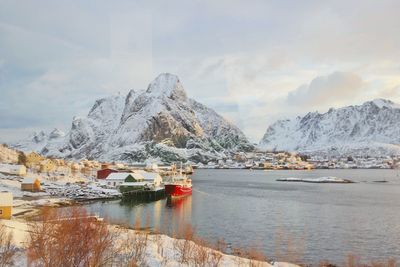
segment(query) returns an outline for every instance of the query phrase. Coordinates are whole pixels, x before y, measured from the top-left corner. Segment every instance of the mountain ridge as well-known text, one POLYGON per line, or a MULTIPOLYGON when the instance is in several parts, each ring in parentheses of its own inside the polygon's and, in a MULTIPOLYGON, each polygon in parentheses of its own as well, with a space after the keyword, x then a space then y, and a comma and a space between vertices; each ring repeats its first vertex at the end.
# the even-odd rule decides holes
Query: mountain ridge
POLYGON ((324 113, 314 112, 310 112, 303 116, 299 116, 293 119, 279 120, 269 126, 259 144, 259 148, 267 150, 277 150, 294 151, 313 154, 317 153, 328 154, 348 154, 365 155, 377 153, 383 155, 396 154, 400 154, 400 105, 389 100, 381 99, 374 100, 365 102, 360 105, 352 105, 336 109, 332 108, 324 113))

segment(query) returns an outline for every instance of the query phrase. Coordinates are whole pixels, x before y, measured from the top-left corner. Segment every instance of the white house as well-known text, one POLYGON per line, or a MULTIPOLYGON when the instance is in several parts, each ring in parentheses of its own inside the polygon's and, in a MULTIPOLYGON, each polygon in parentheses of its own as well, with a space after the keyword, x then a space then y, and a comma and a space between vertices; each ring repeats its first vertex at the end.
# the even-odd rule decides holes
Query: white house
POLYGON ((141 170, 137 171, 135 171, 144 177, 144 181, 150 183, 154 184, 155 188, 156 187, 162 186, 161 185, 163 181, 162 177, 157 173, 155 172, 149 172, 141 170))
POLYGON ((112 173, 105 179, 108 186, 112 186, 117 187, 123 183, 128 182, 140 182, 144 181, 144 177, 141 174, 137 173, 132 173, 121 172, 117 173, 112 173))
POLYGON ((26 175, 26 167, 23 165, 4 164, 0 164, 0 173, 1 173, 9 175, 15 175, 22 176, 26 175))

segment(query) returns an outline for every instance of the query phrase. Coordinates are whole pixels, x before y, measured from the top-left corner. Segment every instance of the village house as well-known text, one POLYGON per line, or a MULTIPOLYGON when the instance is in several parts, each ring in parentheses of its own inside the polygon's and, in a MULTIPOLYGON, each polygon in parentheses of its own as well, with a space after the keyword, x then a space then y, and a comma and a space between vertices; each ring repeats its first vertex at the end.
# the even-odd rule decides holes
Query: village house
POLYGON ((160 187, 163 181, 162 177, 157 173, 155 172, 147 172, 143 170, 139 170, 135 172, 145 177, 144 178, 144 181, 150 183, 151 183, 156 187, 160 187))
POLYGON ((22 176, 26 175, 27 171, 25 166, 23 165, 4 164, 3 164, 0 164, 0 173, 2 173, 8 175, 13 175, 22 176))
POLYGON ((21 183, 21 190, 24 191, 37 192, 41 191, 41 187, 40 180, 37 178, 25 178, 21 183))
POLYGON ((107 183, 107 185, 117 187, 123 183, 130 182, 142 182, 144 181, 144 177, 141 174, 137 173, 125 173, 122 172, 118 173, 112 173, 105 179, 107 183))
POLYGON ((7 192, 3 191, 1 192, 0 193, 0 219, 11 219, 12 213, 13 200, 13 196, 11 192, 7 192))

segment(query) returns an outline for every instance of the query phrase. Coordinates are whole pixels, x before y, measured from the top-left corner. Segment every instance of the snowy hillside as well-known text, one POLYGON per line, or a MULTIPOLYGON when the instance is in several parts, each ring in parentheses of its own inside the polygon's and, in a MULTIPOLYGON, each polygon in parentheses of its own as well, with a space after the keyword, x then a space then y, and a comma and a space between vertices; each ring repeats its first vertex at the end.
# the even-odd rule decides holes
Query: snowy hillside
POLYGON ((42 150, 46 145, 57 144, 64 141, 65 135, 65 133, 60 130, 56 128, 54 130, 49 133, 45 133, 44 131, 36 132, 34 133, 25 140, 23 140, 15 144, 13 144, 9 145, 13 147, 16 149, 27 152, 28 151, 36 151, 38 152, 42 150))
POLYGON ((313 112, 301 117, 289 120, 280 120, 269 126, 264 136, 260 142, 260 148, 270 150, 282 150, 315 153, 346 154, 363 155, 382 154, 380 155, 400 154, 400 106, 388 100, 381 99, 377 99, 358 106, 350 106, 337 109, 331 108, 328 112, 324 113, 313 112))
POLYGON ((114 96, 97 100, 86 118, 74 118, 69 132, 65 135, 61 133, 57 135, 55 131, 48 135, 42 132, 28 139, 13 146, 25 151, 34 150, 47 156, 66 157, 79 159, 84 158, 112 161, 121 160, 134 162, 141 161, 151 158, 166 162, 178 160, 191 160, 197 162, 205 162, 211 159, 220 157, 232 152, 251 150, 252 146, 241 131, 211 109, 187 97, 186 93, 177 76, 170 74, 161 74, 151 83, 145 91, 137 91, 131 90, 126 97, 114 96))

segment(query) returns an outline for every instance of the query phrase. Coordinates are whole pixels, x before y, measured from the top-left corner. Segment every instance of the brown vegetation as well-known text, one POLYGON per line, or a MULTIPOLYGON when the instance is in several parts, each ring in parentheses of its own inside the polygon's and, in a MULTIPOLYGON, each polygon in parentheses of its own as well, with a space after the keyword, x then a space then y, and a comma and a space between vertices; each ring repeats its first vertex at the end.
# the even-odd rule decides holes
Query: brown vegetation
POLYGON ((395 259, 390 259, 386 260, 378 261, 363 262, 360 257, 351 254, 349 255, 348 255, 343 265, 339 265, 333 264, 328 261, 323 261, 322 260, 318 267, 337 267, 341 266, 346 267, 398 267, 397 263, 395 259))
POLYGON ((15 258, 17 251, 17 247, 13 246, 12 241, 13 237, 12 232, 8 231, 4 225, 0 224, 0 267, 13 266, 15 258))
POLYGON ((62 212, 54 209, 44 209, 40 221, 31 223, 29 227, 29 235, 30 237, 27 250, 29 266, 87 266, 109 266, 115 258, 113 242, 115 235, 109 231, 106 223, 96 221, 93 217, 89 217, 85 209, 73 208, 66 212, 62 212))
MULTIPOLYGON (((141 228, 141 220, 139 216, 136 220, 134 225, 135 231, 129 231, 129 229, 124 229, 126 230, 119 234, 119 238, 121 242, 118 250, 120 255, 119 260, 119 265, 122 266, 134 267, 135 266, 145 266, 146 264, 145 260, 148 241, 149 236, 148 232, 144 231, 139 231, 141 228)), ((149 221, 146 220, 146 227, 150 226, 149 225, 149 221)))
POLYGON ((189 264, 190 261, 192 256, 194 244, 192 240, 194 239, 194 230, 190 224, 186 224, 184 227, 180 227, 178 230, 178 235, 174 241, 174 248, 178 253, 178 261, 183 264, 189 264))
POLYGON ((251 267, 259 267, 263 266, 266 261, 268 260, 264 253, 259 249, 255 246, 249 246, 245 248, 235 247, 237 248, 232 248, 233 255, 238 256, 238 258, 236 258, 236 262, 238 266, 242 266, 245 262, 249 263, 247 265, 251 267))

